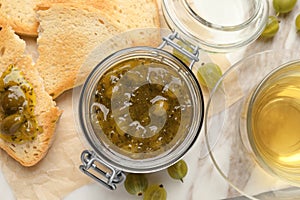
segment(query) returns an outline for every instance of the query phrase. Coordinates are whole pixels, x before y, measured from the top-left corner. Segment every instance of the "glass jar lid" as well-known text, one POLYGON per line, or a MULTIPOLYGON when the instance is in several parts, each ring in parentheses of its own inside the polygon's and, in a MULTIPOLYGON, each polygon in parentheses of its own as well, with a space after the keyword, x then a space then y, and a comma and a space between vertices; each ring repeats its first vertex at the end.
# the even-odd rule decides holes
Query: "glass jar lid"
POLYGON ((92 149, 106 163, 120 170, 127 172, 145 173, 157 171, 165 168, 174 163, 183 156, 196 140, 202 126, 204 105, 201 89, 191 70, 182 62, 166 51, 150 47, 134 47, 118 51, 100 62, 90 74, 82 88, 79 101, 79 123, 85 138, 92 149))
POLYGON ((188 40, 199 45, 204 50, 212 52, 228 52, 237 48, 245 46, 258 38, 267 23, 268 15, 268 0, 254 0, 250 1, 240 0, 189 0, 162 0, 162 8, 165 19, 170 28, 178 32, 188 40))

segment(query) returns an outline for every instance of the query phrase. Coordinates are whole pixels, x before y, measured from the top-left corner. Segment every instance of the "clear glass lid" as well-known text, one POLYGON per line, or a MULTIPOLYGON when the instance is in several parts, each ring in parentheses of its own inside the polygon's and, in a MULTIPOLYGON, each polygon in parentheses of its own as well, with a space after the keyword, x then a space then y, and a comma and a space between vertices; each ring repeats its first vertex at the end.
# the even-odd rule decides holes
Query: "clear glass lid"
POLYGON ((254 41, 260 34, 264 28, 268 18, 268 0, 254 0, 250 1, 240 0, 163 0, 162 6, 165 19, 170 28, 175 30, 183 34, 190 40, 197 43, 203 49, 207 51, 218 52, 228 52, 236 48, 242 47, 254 41))

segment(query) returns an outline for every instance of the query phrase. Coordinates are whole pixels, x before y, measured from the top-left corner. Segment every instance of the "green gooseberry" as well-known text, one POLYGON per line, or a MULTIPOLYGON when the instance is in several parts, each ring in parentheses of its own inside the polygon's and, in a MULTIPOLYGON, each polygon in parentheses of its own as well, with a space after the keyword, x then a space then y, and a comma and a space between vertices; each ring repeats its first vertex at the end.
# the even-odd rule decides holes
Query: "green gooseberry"
POLYGON ((166 200, 167 198, 167 193, 165 189, 162 184, 158 185, 160 184, 153 184, 152 186, 151 184, 145 192, 143 200, 166 200))
POLYGON ((222 72, 220 68, 217 64, 213 63, 206 63, 201 66, 200 66, 197 71, 197 76, 198 80, 201 85, 210 89, 212 89, 216 84, 221 77, 222 76, 222 72))
POLYGON ((8 115, 16 113, 19 109, 21 107, 22 107, 25 101, 25 96, 23 93, 23 92, 19 86, 12 86, 6 91, 2 93, 0 93, 0 100, 1 104, 0 107, 1 107, 3 112, 8 115))
POLYGON ((148 187, 148 180, 144 174, 139 174, 129 173, 126 177, 124 184, 124 186, 126 190, 129 194, 140 196, 142 196, 144 192, 145 192, 148 187))
POLYGON ((298 14, 295 20, 295 25, 298 32, 300 31, 300 14, 298 14))
POLYGON ((295 6, 297 2, 297 0, 273 0, 273 7, 278 14, 284 13, 282 14, 290 12, 295 6))
MULTIPOLYGON (((180 52, 178 50, 174 49, 173 51, 173 55, 179 59, 188 66, 190 64, 191 60, 180 52)), ((193 49, 191 48, 191 44, 187 42, 184 42, 179 40, 177 43, 177 44, 186 50, 190 52, 193 52, 193 49)))
POLYGON ((268 38, 274 37, 278 31, 279 29, 279 21, 277 17, 275 16, 269 16, 268 19, 267 25, 266 25, 264 30, 261 35, 261 37, 268 38))
POLYGON ((181 160, 179 161, 173 165, 169 167, 168 168, 167 170, 169 175, 174 179, 179 180, 182 182, 183 182, 183 179, 186 175, 188 171, 188 168, 186 162, 183 160, 181 160))
POLYGON ((25 120, 23 116, 18 114, 14 114, 6 117, 1 121, 0 126, 0 130, 2 134, 11 135, 12 135, 18 131, 21 126, 24 122, 25 120))

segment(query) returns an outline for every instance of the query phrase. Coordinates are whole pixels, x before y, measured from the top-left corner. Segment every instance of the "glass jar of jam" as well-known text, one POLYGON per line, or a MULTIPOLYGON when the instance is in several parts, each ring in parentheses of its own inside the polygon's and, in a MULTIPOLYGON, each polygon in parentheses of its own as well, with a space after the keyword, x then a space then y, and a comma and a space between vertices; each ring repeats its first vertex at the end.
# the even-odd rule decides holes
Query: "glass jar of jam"
POLYGON ((159 171, 168 167, 182 158, 195 142, 201 130, 204 113, 204 102, 201 88, 191 69, 199 59, 199 51, 220 52, 228 52, 240 47, 245 46, 256 39, 263 30, 268 18, 268 0, 256 0, 252 1, 238 0, 217 1, 162 0, 162 10, 167 23, 172 31, 170 35, 162 38, 162 43, 156 48, 146 46, 125 48, 120 50, 101 60, 89 75, 82 87, 78 103, 78 125, 91 150, 84 150, 81 156, 82 164, 80 168, 84 173, 111 189, 116 189, 116 185, 124 180, 125 173, 149 173, 159 171))
POLYGON ((80 129, 91 150, 83 152, 81 158, 83 164, 79 167, 82 171, 111 189, 116 189, 116 184, 124 179, 124 172, 139 173, 147 173, 159 171, 168 167, 178 161, 192 146, 200 132, 203 121, 204 105, 202 91, 196 78, 191 69, 194 63, 198 61, 198 46, 192 46, 192 53, 178 45, 178 41, 183 42, 177 33, 172 33, 168 36, 163 38, 162 44, 158 48, 148 47, 133 47, 120 50, 107 57, 98 64, 89 75, 82 87, 78 103, 78 120, 80 129), (166 45, 177 51, 177 55, 186 57, 190 61, 188 66, 171 52, 165 50, 166 45))

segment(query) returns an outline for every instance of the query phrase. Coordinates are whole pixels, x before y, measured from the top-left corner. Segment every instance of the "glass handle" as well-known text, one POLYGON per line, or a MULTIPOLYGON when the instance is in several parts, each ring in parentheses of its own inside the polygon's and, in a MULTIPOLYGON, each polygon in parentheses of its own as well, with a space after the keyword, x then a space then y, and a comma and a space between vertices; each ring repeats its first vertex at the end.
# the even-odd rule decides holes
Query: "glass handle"
POLYGON ((96 155, 93 151, 84 150, 81 155, 81 160, 83 164, 79 167, 81 171, 99 183, 100 183, 111 190, 115 190, 116 188, 116 184, 121 183, 125 178, 125 174, 121 171, 115 169, 109 165, 104 162, 99 158, 96 155))
POLYGON ((181 38, 177 32, 173 32, 167 36, 162 38, 163 41, 160 46, 156 47, 159 49, 163 49, 166 45, 168 45, 177 50, 177 51, 185 56, 190 59, 191 62, 190 63, 188 67, 189 67, 191 70, 195 62, 198 62, 199 60, 198 55, 199 57, 199 47, 192 44, 181 38), (181 45, 175 42, 175 40, 180 41, 181 45), (192 50, 190 51, 184 47, 187 47, 192 50))

